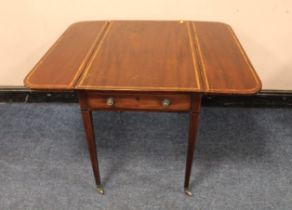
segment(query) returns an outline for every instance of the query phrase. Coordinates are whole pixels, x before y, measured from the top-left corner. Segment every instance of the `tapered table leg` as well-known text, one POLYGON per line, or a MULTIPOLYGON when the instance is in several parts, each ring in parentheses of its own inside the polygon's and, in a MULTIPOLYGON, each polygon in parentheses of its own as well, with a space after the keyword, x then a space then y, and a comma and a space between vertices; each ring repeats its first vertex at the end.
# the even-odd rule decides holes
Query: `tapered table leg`
POLYGON ((189 189, 189 184, 191 173, 192 167, 193 157, 195 146, 197 131, 199 120, 199 115, 201 104, 201 97, 199 96, 197 97, 193 97, 192 102, 192 109, 190 114, 189 131, 188 143, 187 150, 186 165, 185 174, 184 191, 186 195, 191 196, 192 196, 192 193, 189 189))
POLYGON ((81 110, 84 126, 86 134, 87 143, 91 161, 92 166, 96 184, 97 190, 98 193, 103 194, 105 193, 101 184, 100 178, 99 167, 97 156, 97 154, 95 138, 93 126, 92 115, 92 111, 86 110, 81 110))

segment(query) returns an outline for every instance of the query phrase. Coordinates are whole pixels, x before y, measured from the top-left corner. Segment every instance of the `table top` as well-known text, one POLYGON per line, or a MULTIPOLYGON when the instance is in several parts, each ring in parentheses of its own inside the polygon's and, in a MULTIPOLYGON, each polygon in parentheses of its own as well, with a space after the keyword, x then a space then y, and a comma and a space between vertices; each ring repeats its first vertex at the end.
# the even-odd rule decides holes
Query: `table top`
POLYGON ((24 82, 26 87, 38 90, 88 90, 103 91, 174 92, 209 93, 226 94, 252 94, 258 92, 261 88, 261 82, 232 29, 228 24, 214 22, 170 21, 92 21, 76 23, 70 26, 37 64, 27 76, 24 82))

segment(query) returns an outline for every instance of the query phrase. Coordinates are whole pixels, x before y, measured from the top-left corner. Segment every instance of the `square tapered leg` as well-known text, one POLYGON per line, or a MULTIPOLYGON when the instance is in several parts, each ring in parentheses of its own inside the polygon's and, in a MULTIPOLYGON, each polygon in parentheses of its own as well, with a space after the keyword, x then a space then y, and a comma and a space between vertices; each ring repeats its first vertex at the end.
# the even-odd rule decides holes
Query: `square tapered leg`
POLYGON ((185 174, 184 191, 186 195, 191 196, 192 196, 192 192, 189 189, 189 185, 192 167, 193 158, 196 140, 197 131, 199 122, 199 116, 201 105, 201 97, 199 96, 195 96, 197 97, 192 97, 192 106, 190 114, 189 131, 188 143, 187 148, 186 165, 185 174))
POLYGON ((91 161, 91 163, 95 179, 97 190, 98 193, 103 194, 104 194, 104 192, 100 179, 99 166, 98 162, 96 145, 94 131, 93 126, 92 115, 92 111, 86 110, 81 110, 84 126, 86 134, 87 143, 91 161))

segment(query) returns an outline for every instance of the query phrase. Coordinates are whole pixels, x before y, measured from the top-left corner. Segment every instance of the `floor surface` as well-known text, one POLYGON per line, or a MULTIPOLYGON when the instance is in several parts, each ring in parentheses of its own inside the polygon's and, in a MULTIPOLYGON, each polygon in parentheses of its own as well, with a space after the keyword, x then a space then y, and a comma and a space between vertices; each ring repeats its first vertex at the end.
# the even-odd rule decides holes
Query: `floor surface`
POLYGON ((244 108, 203 108, 202 112, 197 145, 191 179, 191 188, 194 197, 188 197, 183 194, 183 184, 188 124, 188 114, 126 112, 122 113, 98 112, 94 113, 95 130, 97 138, 102 180, 105 190, 104 197, 96 193, 78 104, 21 104, 0 104, 0 210, 63 210, 86 209, 127 210, 159 209, 238 210, 265 209, 292 210, 292 109, 244 108))

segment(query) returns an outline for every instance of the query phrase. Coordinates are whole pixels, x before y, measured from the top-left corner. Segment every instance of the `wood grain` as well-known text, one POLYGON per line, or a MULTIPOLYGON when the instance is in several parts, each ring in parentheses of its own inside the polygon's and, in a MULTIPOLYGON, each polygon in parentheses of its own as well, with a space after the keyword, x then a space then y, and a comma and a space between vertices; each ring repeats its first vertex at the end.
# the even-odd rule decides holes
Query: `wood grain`
POLYGON ((102 90, 128 90, 139 91, 160 90, 169 91, 173 90, 178 91, 191 91, 189 92, 201 91, 200 79, 197 71, 196 61, 193 61, 191 39, 186 22, 172 21, 116 21, 111 23, 104 37, 95 52, 75 89, 102 90))
POLYGON ((92 166, 97 186, 101 185, 92 118, 92 110, 101 110, 117 111, 121 110, 142 111, 190 111, 189 135, 184 188, 187 194, 191 194, 188 190, 200 110, 202 94, 252 94, 258 92, 261 87, 260 80, 230 26, 221 23, 207 22, 171 21, 115 21, 111 22, 87 22, 75 24, 68 29, 42 59, 25 79, 25 85, 33 89, 60 90, 75 90, 78 94, 85 128, 92 166), (164 99, 170 99, 171 105, 166 107, 161 104, 164 99), (112 104, 106 103, 109 96, 115 100, 112 104))
POLYGON ((85 96, 85 100, 88 107, 92 110, 134 110, 165 111, 169 112, 170 111, 189 111, 191 106, 191 100, 189 95, 175 94, 168 95, 152 94, 130 94, 108 93, 103 94, 99 93, 86 91, 85 96), (164 107, 161 102, 165 99, 170 100, 170 104, 168 107, 164 107), (107 99, 111 97, 114 101, 114 105, 110 106, 107 105, 107 99))
POLYGON ((253 94, 261 90, 261 83, 259 78, 236 36, 230 26, 222 23, 212 22, 168 21, 95 21, 91 22, 83 22, 72 25, 40 61, 25 79, 25 86, 32 89, 49 90, 88 90, 99 91, 138 92, 192 93, 219 94, 253 94))
POLYGON ((224 23, 210 22, 193 22, 194 39, 197 55, 200 61, 200 70, 204 83, 205 93, 234 94, 252 94, 258 92, 261 88, 261 82, 238 40, 230 26, 224 23))
POLYGON ((26 86, 32 89, 61 90, 72 90, 75 84, 83 70, 101 35, 107 24, 107 22, 84 22, 76 23, 70 26, 50 49, 27 76, 24 81, 25 85, 26 86))

